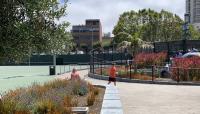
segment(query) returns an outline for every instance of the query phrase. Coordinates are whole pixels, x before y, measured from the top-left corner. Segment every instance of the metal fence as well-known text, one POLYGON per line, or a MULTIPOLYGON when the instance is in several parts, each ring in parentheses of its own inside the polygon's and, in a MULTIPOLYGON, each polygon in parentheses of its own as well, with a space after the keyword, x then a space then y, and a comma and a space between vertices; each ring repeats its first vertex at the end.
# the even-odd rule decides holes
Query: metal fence
POLYGON ((145 81, 160 82, 179 83, 200 83, 200 68, 190 68, 176 67, 164 66, 168 63, 163 63, 163 66, 158 66, 154 65, 142 66, 137 66, 134 62, 134 61, 124 58, 116 60, 110 61, 103 59, 105 58, 97 57, 95 53, 94 52, 91 56, 90 69, 90 73, 97 74, 104 76, 109 76, 109 70, 113 62, 114 63, 116 64, 117 72, 117 77, 120 78, 124 78, 132 80, 140 80, 145 81))

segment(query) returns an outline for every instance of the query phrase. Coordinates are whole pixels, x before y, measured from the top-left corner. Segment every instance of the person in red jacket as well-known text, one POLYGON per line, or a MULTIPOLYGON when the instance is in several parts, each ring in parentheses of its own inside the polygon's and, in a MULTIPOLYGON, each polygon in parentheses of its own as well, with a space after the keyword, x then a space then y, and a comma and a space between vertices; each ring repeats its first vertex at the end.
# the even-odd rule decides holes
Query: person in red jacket
POLYGON ((115 63, 113 63, 112 66, 109 71, 109 78, 108 82, 109 80, 108 84, 111 84, 109 83, 114 82, 115 87, 116 85, 116 70, 115 63))

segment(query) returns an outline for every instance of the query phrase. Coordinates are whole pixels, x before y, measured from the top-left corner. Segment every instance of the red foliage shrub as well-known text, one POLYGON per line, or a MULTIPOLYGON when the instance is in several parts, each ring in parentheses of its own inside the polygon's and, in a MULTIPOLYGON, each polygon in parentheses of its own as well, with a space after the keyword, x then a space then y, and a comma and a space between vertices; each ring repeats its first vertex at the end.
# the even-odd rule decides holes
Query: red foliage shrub
POLYGON ((179 79, 178 78, 179 75, 180 81, 199 81, 200 79, 200 58, 198 57, 193 57, 191 58, 177 58, 173 59, 172 66, 172 78, 175 80, 179 79))
POLYGON ((165 52, 162 52, 158 53, 141 53, 137 55, 136 54, 135 61, 136 63, 139 68, 142 68, 146 66, 155 65, 153 64, 159 65, 163 65, 163 64, 165 61, 167 57, 167 53, 165 52))

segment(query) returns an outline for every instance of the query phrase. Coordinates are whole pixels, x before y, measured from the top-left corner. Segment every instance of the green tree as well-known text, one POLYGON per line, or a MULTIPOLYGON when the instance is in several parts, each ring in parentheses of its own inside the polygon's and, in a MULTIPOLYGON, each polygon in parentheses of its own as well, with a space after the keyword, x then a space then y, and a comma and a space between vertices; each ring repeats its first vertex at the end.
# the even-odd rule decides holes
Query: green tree
POLYGON ((181 39, 182 29, 183 20, 179 17, 176 15, 166 11, 162 10, 161 12, 157 12, 153 10, 149 9, 142 9, 137 12, 133 11, 125 12, 121 15, 120 16, 119 20, 113 31, 113 33, 115 36, 115 41, 118 43, 125 40, 126 42, 126 36, 121 34, 119 35, 117 34, 124 32, 128 33, 129 34, 138 34, 140 39, 141 38, 144 41, 152 42, 157 41, 169 41, 174 40, 181 39))
POLYGON ((102 42, 96 42, 93 46, 94 49, 99 48, 103 47, 102 46, 102 42))
POLYGON ((71 43, 71 36, 65 29, 69 26, 69 22, 61 23, 56 23, 60 18, 66 15, 67 1, 63 1, 53 0, 2 0, 0 4, 0 58, 3 59, 7 58, 11 60, 20 61, 24 58, 28 56, 33 52, 39 53, 44 52, 58 54, 63 52, 63 50, 70 49, 71 43))
POLYGON ((192 39, 199 40, 200 40, 200 32, 199 31, 195 29, 193 25, 189 25, 189 34, 191 38, 192 36, 192 39))

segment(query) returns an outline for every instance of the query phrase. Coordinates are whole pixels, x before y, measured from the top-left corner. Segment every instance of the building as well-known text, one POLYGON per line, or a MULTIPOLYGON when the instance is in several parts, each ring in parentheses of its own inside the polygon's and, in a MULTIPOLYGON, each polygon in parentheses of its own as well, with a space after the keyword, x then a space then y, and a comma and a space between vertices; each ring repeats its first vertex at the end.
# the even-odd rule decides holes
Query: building
POLYGON ((200 0, 186 0, 186 14, 184 14, 189 16, 189 23, 193 24, 197 30, 198 29, 200 32, 200 0))
POLYGON ((73 38, 74 38, 74 40, 79 47, 82 45, 90 46, 88 47, 91 48, 93 47, 91 46, 97 42, 101 42, 102 40, 102 28, 101 23, 99 19, 88 19, 87 21, 86 19, 85 25, 78 25, 72 26, 72 30, 71 30, 73 38))

